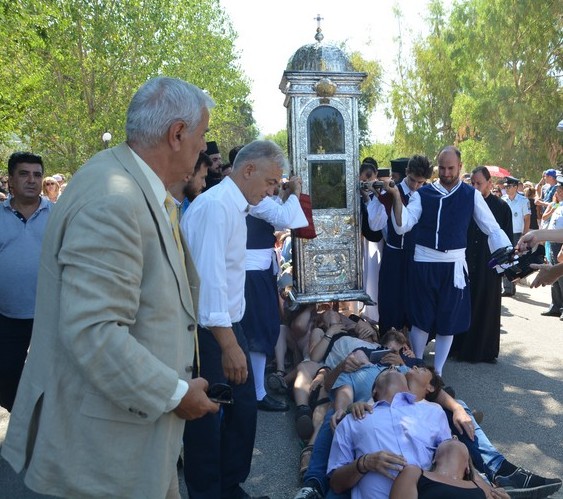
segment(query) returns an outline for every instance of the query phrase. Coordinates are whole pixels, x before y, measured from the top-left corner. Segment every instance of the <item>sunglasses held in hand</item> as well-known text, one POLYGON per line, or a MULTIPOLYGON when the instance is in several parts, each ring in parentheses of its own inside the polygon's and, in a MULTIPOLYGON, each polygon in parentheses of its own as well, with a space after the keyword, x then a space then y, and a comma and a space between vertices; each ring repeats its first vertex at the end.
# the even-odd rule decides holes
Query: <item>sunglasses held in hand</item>
POLYGON ((221 404, 226 404, 230 405, 234 404, 232 393, 232 388, 230 385, 223 383, 215 383, 208 388, 207 394, 208 398, 213 402, 221 404))

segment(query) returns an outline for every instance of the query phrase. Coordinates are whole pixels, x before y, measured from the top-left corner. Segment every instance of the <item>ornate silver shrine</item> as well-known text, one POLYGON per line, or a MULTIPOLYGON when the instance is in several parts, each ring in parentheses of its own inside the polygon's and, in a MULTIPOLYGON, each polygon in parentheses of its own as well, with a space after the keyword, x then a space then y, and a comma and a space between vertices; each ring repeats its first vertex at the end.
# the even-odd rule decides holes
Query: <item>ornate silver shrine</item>
POLYGON ((360 85, 367 75, 353 70, 346 54, 338 47, 322 43, 323 37, 320 26, 321 17, 317 17, 316 43, 305 45, 297 50, 289 61, 279 87, 286 96, 284 104, 287 109, 289 157, 295 175, 302 176, 303 192, 311 196, 314 225, 318 236, 314 239, 293 238, 293 297, 299 303, 312 303, 328 301, 371 301, 364 289, 362 279, 362 253, 358 190, 359 139, 358 120, 358 101, 360 85))

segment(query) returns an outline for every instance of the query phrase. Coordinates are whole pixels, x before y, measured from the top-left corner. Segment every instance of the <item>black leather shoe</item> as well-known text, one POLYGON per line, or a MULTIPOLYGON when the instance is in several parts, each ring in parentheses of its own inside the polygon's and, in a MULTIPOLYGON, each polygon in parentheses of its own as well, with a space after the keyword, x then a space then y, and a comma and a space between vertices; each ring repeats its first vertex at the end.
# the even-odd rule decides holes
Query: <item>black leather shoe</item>
POLYGON ((551 308, 541 313, 542 316, 559 317, 561 316, 561 312, 555 309, 551 309, 551 308))
MULTIPOLYGON (((245 491, 240 487, 237 487, 237 489, 231 492, 231 493, 228 497, 232 499, 269 499, 269 496, 264 495, 262 496, 251 496, 245 491)), ((223 493, 221 497, 225 497, 223 493)))
POLYGON ((258 410, 273 412, 284 412, 289 410, 289 406, 284 402, 278 400, 274 398, 267 394, 263 399, 257 402, 257 406, 258 410))

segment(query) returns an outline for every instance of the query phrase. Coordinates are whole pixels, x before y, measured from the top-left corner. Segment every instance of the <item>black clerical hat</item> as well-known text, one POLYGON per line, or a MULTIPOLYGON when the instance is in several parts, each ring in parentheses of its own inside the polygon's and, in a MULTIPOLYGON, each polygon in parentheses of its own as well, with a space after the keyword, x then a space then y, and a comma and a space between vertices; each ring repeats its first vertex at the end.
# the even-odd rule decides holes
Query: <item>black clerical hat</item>
POLYGON ((214 141, 209 141, 211 142, 206 142, 207 146, 206 153, 208 155, 218 154, 220 153, 216 142, 214 141))
POLYGON ((406 176, 406 169, 408 165, 409 159, 410 158, 403 157, 399 158, 393 159, 390 161, 391 165, 391 171, 394 173, 398 173, 402 175, 402 176, 406 176))

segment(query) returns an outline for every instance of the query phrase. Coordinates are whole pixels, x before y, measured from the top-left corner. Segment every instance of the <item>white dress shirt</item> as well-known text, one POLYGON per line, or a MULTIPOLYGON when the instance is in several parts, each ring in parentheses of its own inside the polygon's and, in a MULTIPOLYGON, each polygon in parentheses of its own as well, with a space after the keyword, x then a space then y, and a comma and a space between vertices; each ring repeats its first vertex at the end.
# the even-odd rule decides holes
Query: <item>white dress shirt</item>
POLYGON ((508 195, 501 197, 509 206, 512 212, 513 218, 513 232, 516 234, 520 234, 523 232, 525 223, 524 224, 524 219, 526 215, 530 215, 531 211, 529 201, 526 197, 516 194, 512 200, 510 198, 508 195))
MULTIPOLYGON (((307 226, 308 222, 302 208, 296 195, 292 194, 283 203, 280 198, 265 197, 258 205, 250 207, 249 214, 257 218, 264 220, 273 226, 275 230, 293 229, 307 226)), ((273 263, 273 273, 277 275, 278 269, 277 259, 274 248, 265 248, 263 249, 247 249, 246 258, 246 270, 268 270, 273 263)))
POLYGON ((245 281, 245 261, 247 230, 245 218, 248 212, 248 203, 239 188, 230 178, 226 177, 218 184, 197 197, 191 204, 181 220, 181 228, 200 278, 200 285, 198 319, 199 324, 204 327, 231 327, 232 323, 238 322, 243 318, 245 307, 244 289, 245 281))

